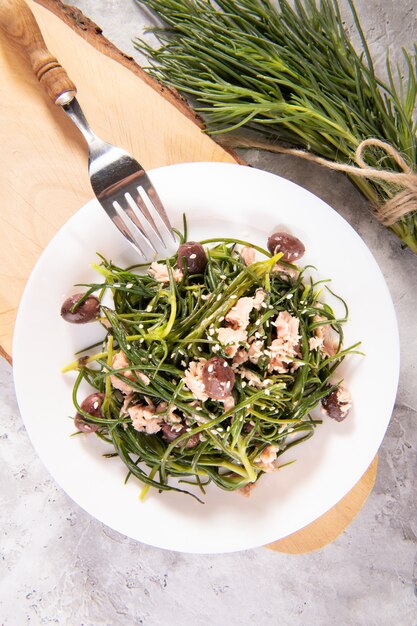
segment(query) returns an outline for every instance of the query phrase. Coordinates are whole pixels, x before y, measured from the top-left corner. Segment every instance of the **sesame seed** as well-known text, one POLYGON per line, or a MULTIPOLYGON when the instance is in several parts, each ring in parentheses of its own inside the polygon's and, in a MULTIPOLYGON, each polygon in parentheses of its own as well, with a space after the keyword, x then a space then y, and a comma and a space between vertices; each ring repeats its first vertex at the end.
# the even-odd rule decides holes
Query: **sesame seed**
POLYGON ((144 325, 143 324, 139 324, 138 328, 141 329, 145 328, 144 327, 144 325))
POLYGON ((125 289, 131 289, 133 287, 133 283, 129 282, 130 283, 126 283, 125 287, 127 288, 125 289))
POLYGON ((139 338, 139 342, 141 345, 144 341, 144 340, 142 337, 140 340, 139 338))
POLYGON ((220 350, 220 346, 219 344, 215 344, 215 347, 214 345, 213 350, 216 349, 216 350, 220 350))
POLYGON ((202 352, 202 348, 200 347, 201 346, 197 347, 197 350, 200 352, 202 352))
POLYGON ((188 366, 187 365, 185 361, 183 360, 182 359, 181 364, 184 368, 188 366))
POLYGON ((191 350, 192 346, 191 342, 189 345, 188 343, 187 349, 190 350, 191 350))
POLYGON ((293 298, 293 293, 291 293, 287 295, 286 298, 287 300, 288 298, 288 300, 293 298))
POLYGON ((265 302, 262 302, 261 304, 261 308, 265 308, 263 309, 267 308, 267 306, 265 302))
POLYGON ((220 432, 220 434, 224 432, 223 428, 219 427, 216 429, 219 434, 220 432))
POLYGON ((228 367, 228 366, 227 362, 224 362, 223 365, 223 367, 228 367))
POLYGON ((96 400, 93 404, 93 408, 96 409, 98 408, 99 404, 96 400))
POLYGON ((224 280, 226 280, 227 277, 225 276, 227 275, 221 274, 219 277, 224 280))
POLYGON ((214 367, 213 365, 209 365, 208 367, 208 371, 209 373, 213 372, 214 368, 214 367))
POLYGON ((192 254, 191 254, 189 258, 191 259, 195 259, 196 258, 196 254, 194 253, 192 254))
POLYGON ((219 322, 225 321, 223 320, 225 319, 224 316, 222 316, 219 318, 219 322))
POLYGON ((269 396, 270 394, 270 390, 268 389, 266 389, 264 393, 269 396))
POLYGON ((287 429, 289 430, 286 432, 291 433, 295 430, 293 429, 295 428, 291 427, 287 429))
POLYGON ((256 332, 255 334, 255 338, 259 339, 261 337, 261 333, 260 332, 256 332))
POLYGON ((208 332, 210 336, 211 334, 211 336, 213 335, 215 331, 214 328, 209 328, 208 332))
POLYGON ((226 384, 226 388, 230 388, 231 384, 231 381, 227 381, 226 384))
POLYGON ((152 306, 150 305, 148 305, 146 309, 147 312, 151 312, 152 310, 152 306))
POLYGON ((131 350, 131 345, 129 344, 126 346, 128 350, 131 350))
POLYGON ((236 299, 238 296, 235 294, 234 294, 230 296, 230 299, 236 299))
POLYGON ((247 385, 248 384, 244 381, 242 381, 241 386, 243 388, 245 388, 247 385))
POLYGON ((220 301, 222 297, 221 294, 219 294, 216 299, 218 301, 220 301))
POLYGON ((202 300, 207 300, 209 297, 209 295, 202 294, 201 297, 202 300))
POLYGON ((198 411, 202 411, 203 410, 202 407, 195 407, 195 410, 198 411))

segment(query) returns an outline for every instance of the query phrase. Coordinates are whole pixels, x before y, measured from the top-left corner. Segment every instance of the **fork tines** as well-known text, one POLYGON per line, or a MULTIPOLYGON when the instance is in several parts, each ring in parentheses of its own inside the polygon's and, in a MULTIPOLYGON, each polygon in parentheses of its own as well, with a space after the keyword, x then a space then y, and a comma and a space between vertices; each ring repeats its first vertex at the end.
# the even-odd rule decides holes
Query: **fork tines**
POLYGON ((176 247, 175 237, 164 209, 156 191, 149 181, 146 189, 142 186, 137 186, 133 184, 123 185, 122 194, 113 193, 111 199, 101 200, 106 211, 116 226, 141 255, 147 259, 158 256, 168 257, 172 255, 176 247))

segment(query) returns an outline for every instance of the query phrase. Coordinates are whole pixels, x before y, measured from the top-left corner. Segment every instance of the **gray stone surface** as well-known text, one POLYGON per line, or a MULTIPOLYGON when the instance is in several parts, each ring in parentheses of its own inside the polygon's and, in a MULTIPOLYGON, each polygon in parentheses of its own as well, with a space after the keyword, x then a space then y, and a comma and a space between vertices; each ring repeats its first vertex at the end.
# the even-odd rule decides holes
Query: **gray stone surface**
MULTIPOLYGON (((377 483, 369 499, 350 527, 331 545, 318 552, 300 556, 291 556, 260 549, 226 555, 208 556, 186 555, 159 550, 127 539, 97 522, 72 502, 47 473, 30 444, 16 405, 10 366, 0 362, 0 524, 2 539, 0 546, 0 623, 9 626, 48 624, 97 626, 222 625, 258 624, 288 626, 330 626, 336 623, 346 626, 413 626, 417 625, 416 494, 417 402, 416 366, 417 340, 415 313, 417 309, 417 256, 401 248, 397 239, 374 221, 363 199, 344 177, 283 156, 273 156, 250 150, 243 155, 250 164, 280 174, 298 182, 326 200, 355 227, 375 255, 390 288, 398 317, 402 354, 400 383, 394 415, 380 450, 377 483)), ((416 8, 414 0, 357 0, 357 6, 375 54, 381 59, 388 43, 396 47, 416 41, 416 8)), ((126 52, 136 54, 129 41, 149 23, 149 15, 138 9, 133 0, 79 0, 72 2, 103 27, 105 34, 126 52)))

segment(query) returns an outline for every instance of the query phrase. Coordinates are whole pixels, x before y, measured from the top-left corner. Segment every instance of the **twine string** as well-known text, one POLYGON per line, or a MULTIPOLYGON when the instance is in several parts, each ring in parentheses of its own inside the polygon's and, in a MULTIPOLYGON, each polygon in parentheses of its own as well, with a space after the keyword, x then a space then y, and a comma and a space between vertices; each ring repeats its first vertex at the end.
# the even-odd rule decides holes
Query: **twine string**
POLYGON ((292 155, 316 163, 334 171, 339 171, 351 175, 366 178, 372 181, 382 181, 388 183, 399 190, 393 196, 374 208, 377 219, 386 226, 390 226, 406 215, 417 210, 417 174, 407 163, 400 153, 390 144, 376 138, 369 138, 362 141, 358 146, 355 153, 356 166, 332 161, 300 149, 287 148, 265 141, 233 136, 224 136, 221 142, 235 148, 257 148, 279 153, 292 155), (367 164, 364 157, 366 149, 370 147, 379 148, 394 160, 401 171, 397 172, 372 167, 367 164))

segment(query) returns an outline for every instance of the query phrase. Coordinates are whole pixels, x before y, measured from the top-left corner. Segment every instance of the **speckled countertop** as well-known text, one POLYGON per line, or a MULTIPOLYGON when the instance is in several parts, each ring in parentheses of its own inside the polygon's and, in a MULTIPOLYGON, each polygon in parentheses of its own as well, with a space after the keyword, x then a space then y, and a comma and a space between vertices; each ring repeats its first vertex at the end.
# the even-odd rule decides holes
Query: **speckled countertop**
MULTIPOLYGON (((9 626, 52 624, 75 626, 182 625, 245 625, 362 626, 415 626, 417 622, 416 494, 417 402, 416 356, 417 352, 417 255, 402 249, 397 239, 374 221, 360 195, 343 176, 284 156, 273 156, 250 150, 242 155, 250 164, 287 177, 314 192, 341 213, 361 235, 378 261, 390 289, 398 317, 402 356, 400 382, 395 412, 380 450, 377 483, 367 502, 352 524, 333 544, 320 551, 302 556, 285 555, 262 548, 228 555, 202 556, 167 552, 132 541, 102 525, 73 503, 46 472, 28 439, 15 400, 11 368, 0 361, 0 519, 2 538, 0 546, 0 623, 9 626)), ((387 45, 410 45, 417 37, 415 0, 357 0, 356 4, 376 58, 381 62, 387 45)), ((144 29, 150 18, 131 0, 78 0, 72 2, 103 27, 105 35, 124 51, 136 55, 129 40, 144 29)))

